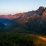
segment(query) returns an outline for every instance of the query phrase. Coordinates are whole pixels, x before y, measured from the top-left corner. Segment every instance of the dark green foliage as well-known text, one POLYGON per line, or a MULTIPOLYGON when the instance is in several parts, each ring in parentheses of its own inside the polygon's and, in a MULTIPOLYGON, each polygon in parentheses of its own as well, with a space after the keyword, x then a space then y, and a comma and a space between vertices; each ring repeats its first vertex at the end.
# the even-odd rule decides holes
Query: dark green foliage
MULTIPOLYGON (((0 33, 0 46, 40 46, 40 45, 44 46, 43 41, 39 39, 38 39, 37 35, 26 34, 22 33, 15 33, 17 34, 13 33, 7 33, 9 32, 5 33, 0 33)), ((45 45, 46 45, 46 44, 45 43, 45 45)))
POLYGON ((15 46, 13 45, 18 46, 33 46, 33 38, 32 40, 33 37, 28 36, 30 35, 22 34, 7 34, 3 33, 5 34, 0 34, 0 46, 15 46))

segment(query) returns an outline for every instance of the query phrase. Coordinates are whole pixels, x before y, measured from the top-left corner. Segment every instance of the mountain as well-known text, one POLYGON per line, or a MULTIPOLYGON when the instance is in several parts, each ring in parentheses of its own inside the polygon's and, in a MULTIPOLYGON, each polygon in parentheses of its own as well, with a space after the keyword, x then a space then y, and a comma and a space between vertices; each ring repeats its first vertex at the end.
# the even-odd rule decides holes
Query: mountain
POLYGON ((26 22, 30 20, 28 19, 33 19, 38 17, 39 18, 45 18, 46 20, 45 15, 46 17, 46 7, 45 9, 42 5, 41 7, 38 7, 40 8, 35 11, 30 11, 25 13, 26 15, 18 20, 21 24, 21 20, 22 21, 24 21, 22 23, 26 23, 26 22))
POLYGON ((37 10, 33 11, 26 12, 20 13, 18 13, 14 15, 0 15, 0 22, 4 24, 5 26, 3 30, 5 31, 18 32, 26 32, 27 31, 28 32, 29 31, 42 34, 46 34, 46 8, 42 6, 40 6, 37 10))
POLYGON ((46 12, 46 8, 45 8, 42 6, 40 6, 37 10, 33 11, 26 12, 20 13, 14 14, 16 15, 10 15, 12 14, 8 15, 0 15, 0 18, 3 18, 11 20, 22 17, 22 18, 25 17, 32 16, 36 14, 40 16, 43 16, 46 12))
POLYGON ((10 20, 17 18, 23 15, 23 13, 18 13, 14 15, 0 15, 0 18, 6 18, 10 20))

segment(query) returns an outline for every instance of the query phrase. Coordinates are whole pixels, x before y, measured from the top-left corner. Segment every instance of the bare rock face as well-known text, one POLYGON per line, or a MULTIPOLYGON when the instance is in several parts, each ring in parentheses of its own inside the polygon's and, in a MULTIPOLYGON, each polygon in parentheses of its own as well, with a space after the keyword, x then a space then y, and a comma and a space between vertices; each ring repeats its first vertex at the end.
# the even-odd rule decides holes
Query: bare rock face
POLYGON ((46 7, 44 11, 42 14, 42 19, 46 19, 46 7))

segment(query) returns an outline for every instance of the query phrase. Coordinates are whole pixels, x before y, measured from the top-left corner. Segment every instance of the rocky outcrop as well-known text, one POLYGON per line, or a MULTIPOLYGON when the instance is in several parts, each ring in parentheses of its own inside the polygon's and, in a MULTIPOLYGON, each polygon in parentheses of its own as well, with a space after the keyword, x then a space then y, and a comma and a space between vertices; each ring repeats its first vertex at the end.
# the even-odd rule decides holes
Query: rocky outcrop
POLYGON ((46 19, 46 7, 44 11, 42 14, 42 19, 46 19))

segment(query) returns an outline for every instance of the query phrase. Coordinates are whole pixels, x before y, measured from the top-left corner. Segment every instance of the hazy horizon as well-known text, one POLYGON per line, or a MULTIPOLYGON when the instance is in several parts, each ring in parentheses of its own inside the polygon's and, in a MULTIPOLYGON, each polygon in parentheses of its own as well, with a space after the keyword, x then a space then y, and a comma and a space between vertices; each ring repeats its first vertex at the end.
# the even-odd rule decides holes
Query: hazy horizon
POLYGON ((26 12, 38 9, 38 7, 42 6, 46 7, 46 0, 39 0, 41 1, 37 0, 33 1, 35 0, 0 0, 0 15, 3 15, 14 14, 22 12, 26 12))

